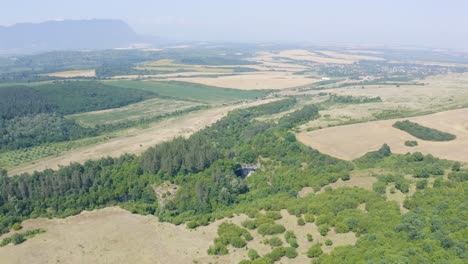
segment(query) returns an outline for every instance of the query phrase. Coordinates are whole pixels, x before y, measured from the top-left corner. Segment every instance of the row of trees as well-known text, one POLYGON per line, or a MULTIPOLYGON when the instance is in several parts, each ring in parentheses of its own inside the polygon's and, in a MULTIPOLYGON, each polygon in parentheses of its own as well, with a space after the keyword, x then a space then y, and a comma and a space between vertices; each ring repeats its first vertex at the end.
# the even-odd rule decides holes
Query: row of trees
POLYGON ((408 120, 403 121, 398 121, 392 126, 396 128, 404 131, 419 139, 431 141, 448 141, 453 140, 457 137, 455 135, 430 128, 421 125, 417 123, 411 122, 408 120))

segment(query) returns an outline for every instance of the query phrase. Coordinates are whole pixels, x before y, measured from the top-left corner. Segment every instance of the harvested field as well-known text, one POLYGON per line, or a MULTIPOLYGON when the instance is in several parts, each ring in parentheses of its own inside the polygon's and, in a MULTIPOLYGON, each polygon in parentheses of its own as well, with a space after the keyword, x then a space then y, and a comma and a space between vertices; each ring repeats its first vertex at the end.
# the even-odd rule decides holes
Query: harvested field
POLYGON ((200 103, 174 100, 168 100, 159 98, 156 98, 119 108, 96 111, 69 115, 68 118, 74 119, 80 124, 86 126, 93 127, 99 124, 107 124, 118 123, 130 120, 148 119, 150 118, 188 109, 189 108, 201 105, 200 103))
POLYGON ((188 136, 197 131, 215 122, 224 116, 231 110, 253 106, 274 101, 278 99, 268 99, 245 103, 204 110, 195 111, 185 115, 167 119, 157 123, 153 124, 146 128, 133 128, 123 131, 117 136, 108 140, 94 144, 82 147, 53 156, 8 169, 11 175, 27 172, 40 171, 49 168, 56 169, 61 165, 67 165, 72 162, 83 162, 89 159, 96 159, 108 156, 116 157, 126 153, 138 154, 150 147, 161 142, 170 140, 178 136, 188 136))
POLYGON ((48 76, 65 78, 84 77, 94 77, 96 76, 96 72, 93 68, 92 70, 78 70, 66 71, 43 74, 44 76, 48 76))
POLYGON ((306 77, 302 75, 295 75, 290 73, 280 72, 265 72, 261 73, 255 72, 257 73, 248 73, 244 74, 213 77, 189 77, 181 79, 182 78, 169 78, 169 80, 179 80, 213 86, 246 90, 275 89, 281 89, 295 87, 313 83, 320 80, 306 77))
POLYGON ((284 58, 292 60, 301 61, 307 61, 317 63, 321 63, 344 64, 350 64, 354 61, 345 59, 328 57, 321 55, 317 53, 305 50, 301 50, 288 50, 276 52, 275 53, 269 52, 262 52, 258 53, 258 58, 263 60, 267 59, 271 60, 273 58, 284 58))
POLYGON ((456 160, 464 162, 468 162, 468 117, 468 108, 453 110, 424 116, 378 121, 349 125, 333 127, 309 132, 302 132, 297 135, 298 139, 305 144, 322 152, 342 159, 349 160, 357 158, 370 151, 377 150, 382 144, 387 143, 391 148, 394 153, 421 152, 425 154, 431 154, 437 157, 452 160, 456 160), (427 127, 433 128, 453 134, 457 136, 455 140, 444 142, 425 141, 418 139, 403 131, 392 127, 395 121, 409 120, 420 124, 427 127), (408 147, 403 144, 408 140, 413 140, 417 141, 419 145, 415 147, 408 147))

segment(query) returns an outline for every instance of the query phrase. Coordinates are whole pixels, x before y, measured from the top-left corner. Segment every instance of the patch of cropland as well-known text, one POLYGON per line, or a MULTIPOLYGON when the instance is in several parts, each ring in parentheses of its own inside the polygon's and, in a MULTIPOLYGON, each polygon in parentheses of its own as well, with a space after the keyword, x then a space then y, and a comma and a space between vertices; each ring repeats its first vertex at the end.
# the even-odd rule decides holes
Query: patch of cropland
POLYGON ((394 127, 404 131, 419 139, 431 141, 448 141, 453 140, 457 137, 455 135, 427 127, 421 125, 417 123, 411 122, 408 120, 403 121, 398 121, 392 125, 394 127))
POLYGON ((102 125, 115 124, 131 121, 146 120, 153 120, 157 118, 176 114, 198 109, 205 104, 194 102, 176 100, 159 98, 155 98, 141 102, 118 108, 96 111, 68 115, 67 118, 74 120, 81 125, 88 127, 94 127, 102 125))
POLYGON ((261 91, 246 91, 234 89, 230 89, 222 88, 199 84, 175 81, 111 81, 107 82, 113 86, 153 92, 161 96, 169 97, 189 101, 194 101, 206 103, 228 103, 237 101, 248 100, 264 97, 269 91, 265 90, 261 91))

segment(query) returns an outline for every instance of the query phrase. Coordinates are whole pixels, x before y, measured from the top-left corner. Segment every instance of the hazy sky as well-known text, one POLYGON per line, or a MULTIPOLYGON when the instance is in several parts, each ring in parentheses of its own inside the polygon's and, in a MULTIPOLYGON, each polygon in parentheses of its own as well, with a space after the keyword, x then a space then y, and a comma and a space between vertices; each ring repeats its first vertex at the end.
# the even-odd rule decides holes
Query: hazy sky
POLYGON ((0 0, 2 3, 0 11, 0 25, 8 25, 20 22, 38 22, 46 20, 63 19, 115 18, 125 20, 139 33, 155 35, 165 38, 184 40, 209 40, 247 42, 310 42, 318 44, 327 44, 331 43, 342 44, 385 45, 411 45, 431 47, 446 47, 468 49, 468 0, 323 0, 319 1, 309 0, 193 0, 189 1, 173 0, 160 1, 156 0, 38 0, 0 0))

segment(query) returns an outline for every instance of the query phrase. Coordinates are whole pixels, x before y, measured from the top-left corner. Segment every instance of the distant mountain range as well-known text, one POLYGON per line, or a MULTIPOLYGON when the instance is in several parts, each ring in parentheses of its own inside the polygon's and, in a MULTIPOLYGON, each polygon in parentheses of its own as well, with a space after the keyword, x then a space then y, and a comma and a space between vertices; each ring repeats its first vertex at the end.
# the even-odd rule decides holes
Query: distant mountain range
POLYGON ((21 23, 5 27, 0 25, 0 53, 6 54, 38 52, 42 51, 59 50, 89 50, 119 48, 124 48, 136 43, 147 42, 153 40, 138 35, 128 24, 120 20, 96 19, 94 20, 74 20, 50 21, 39 23, 21 23))

